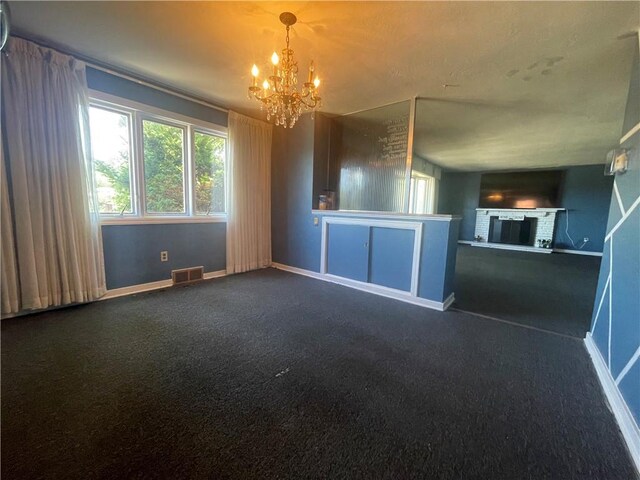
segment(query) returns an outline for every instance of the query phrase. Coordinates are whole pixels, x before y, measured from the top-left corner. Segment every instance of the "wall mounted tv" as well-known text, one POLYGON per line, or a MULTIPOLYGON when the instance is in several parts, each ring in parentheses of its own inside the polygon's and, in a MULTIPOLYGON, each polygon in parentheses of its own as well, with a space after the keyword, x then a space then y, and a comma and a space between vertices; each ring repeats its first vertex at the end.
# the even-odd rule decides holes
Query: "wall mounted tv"
POLYGON ((515 172, 487 173, 482 175, 480 192, 479 208, 506 208, 513 209, 550 208, 559 207, 560 190, 564 171, 560 170, 547 170, 545 171, 515 172))

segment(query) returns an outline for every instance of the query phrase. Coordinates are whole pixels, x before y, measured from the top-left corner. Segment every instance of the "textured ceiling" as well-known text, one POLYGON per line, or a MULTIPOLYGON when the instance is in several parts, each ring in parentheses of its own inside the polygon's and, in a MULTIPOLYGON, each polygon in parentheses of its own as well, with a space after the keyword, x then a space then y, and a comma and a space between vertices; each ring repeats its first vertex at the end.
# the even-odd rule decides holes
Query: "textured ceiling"
POLYGON ((277 18, 282 11, 290 10, 300 18, 291 35, 291 45, 303 71, 312 57, 322 82, 323 111, 340 115, 418 96, 415 145, 416 153, 445 167, 465 170, 539 167, 599 163, 620 136, 634 44, 640 23, 639 2, 196 2, 11 2, 14 24, 19 34, 39 39, 226 106, 249 112, 255 107, 246 97, 250 65, 266 66, 271 52, 283 48, 285 31, 277 18))

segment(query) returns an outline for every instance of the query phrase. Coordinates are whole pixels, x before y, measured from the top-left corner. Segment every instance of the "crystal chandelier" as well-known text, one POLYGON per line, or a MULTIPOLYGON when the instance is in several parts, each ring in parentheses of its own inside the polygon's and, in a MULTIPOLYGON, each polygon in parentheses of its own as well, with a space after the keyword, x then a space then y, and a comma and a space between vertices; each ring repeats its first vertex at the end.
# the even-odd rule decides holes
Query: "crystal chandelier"
POLYGON ((249 98, 254 98, 261 102, 261 109, 266 109, 268 120, 274 119, 274 123, 289 128, 293 127, 304 109, 315 109, 321 106, 321 98, 317 95, 320 81, 316 75, 314 79, 314 65, 312 60, 310 64, 307 79, 299 92, 297 88, 298 65, 293 56, 294 51, 289 48, 289 28, 296 23, 297 19, 293 13, 285 12, 279 16, 280 21, 286 26, 286 47, 282 51, 282 59, 274 52, 271 58, 273 66, 273 74, 269 76, 263 81, 262 86, 258 85, 259 68, 254 64, 251 71, 253 82, 248 90, 249 98))

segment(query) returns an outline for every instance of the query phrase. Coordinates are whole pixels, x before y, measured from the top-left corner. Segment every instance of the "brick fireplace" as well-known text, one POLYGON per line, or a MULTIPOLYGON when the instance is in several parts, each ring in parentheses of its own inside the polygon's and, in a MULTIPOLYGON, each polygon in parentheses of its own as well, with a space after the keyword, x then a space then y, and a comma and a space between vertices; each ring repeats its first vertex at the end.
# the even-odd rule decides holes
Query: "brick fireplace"
POLYGON ((552 208, 522 209, 502 209, 478 208, 476 216, 475 237, 481 239, 475 243, 479 246, 524 250, 534 250, 546 253, 551 252, 551 248, 539 248, 540 241, 550 241, 550 245, 553 245, 556 216, 557 212, 564 209, 552 208), (514 224, 522 221, 521 225, 514 224))

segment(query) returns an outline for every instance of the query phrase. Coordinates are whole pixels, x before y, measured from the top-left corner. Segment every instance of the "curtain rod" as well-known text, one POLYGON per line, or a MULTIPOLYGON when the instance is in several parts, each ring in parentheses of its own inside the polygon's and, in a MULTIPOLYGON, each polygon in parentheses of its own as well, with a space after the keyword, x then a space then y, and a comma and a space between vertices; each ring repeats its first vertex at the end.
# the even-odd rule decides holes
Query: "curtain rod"
POLYGON ((227 113, 229 109, 223 108, 204 100, 182 92, 176 89, 144 79, 138 76, 97 61, 76 52, 65 49, 51 43, 37 39, 21 34, 12 33, 11 36, 17 37, 37 44, 43 47, 55 50, 63 54, 73 56, 87 65, 92 68, 136 83, 162 92, 227 113))

